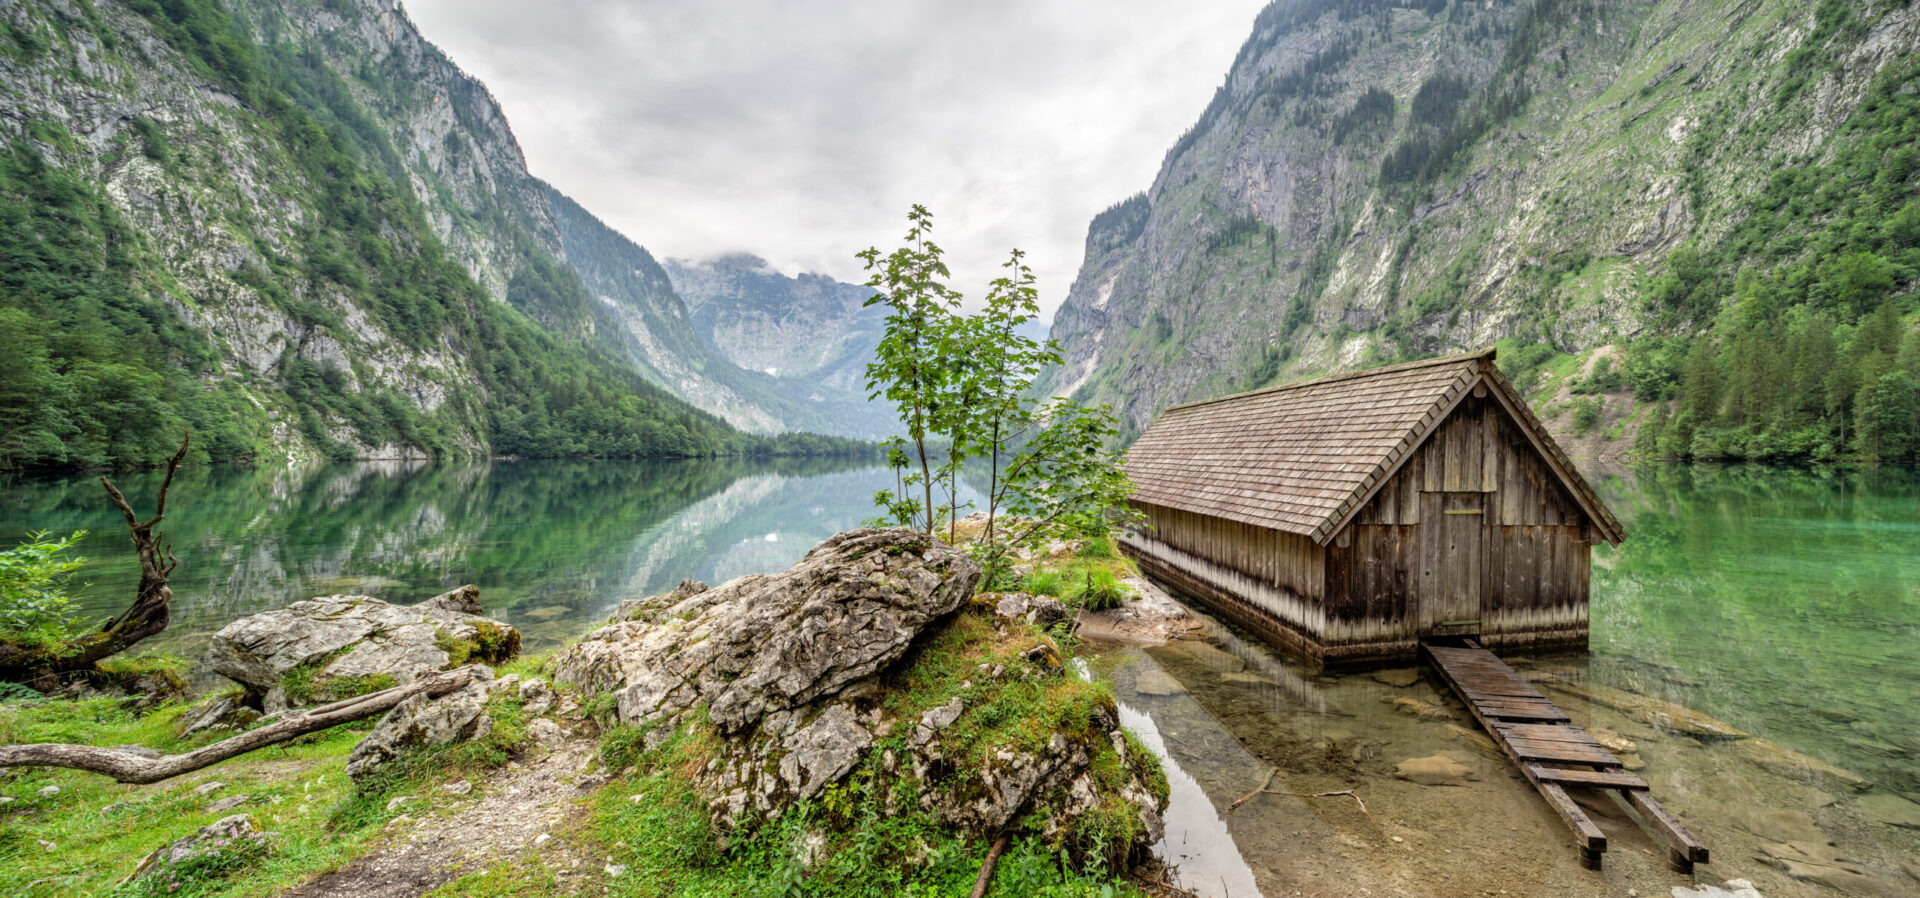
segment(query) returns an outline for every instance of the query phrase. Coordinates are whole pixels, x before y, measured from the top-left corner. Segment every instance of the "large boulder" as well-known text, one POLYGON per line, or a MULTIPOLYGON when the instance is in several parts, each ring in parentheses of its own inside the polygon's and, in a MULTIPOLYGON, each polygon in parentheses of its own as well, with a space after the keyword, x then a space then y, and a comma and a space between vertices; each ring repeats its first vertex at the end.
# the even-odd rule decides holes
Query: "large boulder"
POLYGON ((617 720, 645 728, 648 747, 665 746, 684 725, 712 728, 693 778, 719 825, 736 829, 774 818, 864 769, 881 774, 862 795, 892 814, 912 809, 980 838, 990 838, 1021 814, 1036 813, 1044 832, 1076 845, 1077 834, 1108 826, 1117 814, 1137 815, 1136 837, 1119 846, 1123 855, 1159 839, 1166 788, 1152 761, 1123 736, 1115 703, 1090 684, 1073 685, 1043 624, 1065 618, 1052 601, 1026 596, 969 602, 982 571, 962 553, 912 530, 855 530, 832 537, 783 574, 747 576, 706 590, 687 583, 672 593, 626 604, 614 620, 556 658, 556 679, 579 686, 588 698, 611 695, 617 720), (1058 694, 1073 712, 1036 729, 1032 713, 1008 720, 1007 706, 1058 694), (903 702, 898 683, 919 675, 900 664, 932 664, 934 690, 903 702), (976 634, 963 641, 935 635, 957 631, 976 634))
POLYGON ((899 660, 924 626, 955 611, 970 597, 981 576, 981 567, 961 552, 909 529, 847 531, 827 539, 782 575, 751 575, 687 595, 684 589, 629 607, 626 620, 595 631, 562 653, 556 661, 556 680, 582 687, 588 694, 615 693, 618 720, 631 725, 670 724, 702 704, 722 735, 738 735, 771 721, 777 730, 801 723, 802 710, 899 660))
POLYGON ((475 662, 501 663, 519 653, 520 635, 512 626, 484 616, 475 586, 467 585, 413 606, 396 606, 374 597, 343 595, 316 598, 234 621, 214 635, 208 653, 213 670, 243 685, 247 704, 268 713, 333 700, 355 692, 408 682, 423 673, 475 662))

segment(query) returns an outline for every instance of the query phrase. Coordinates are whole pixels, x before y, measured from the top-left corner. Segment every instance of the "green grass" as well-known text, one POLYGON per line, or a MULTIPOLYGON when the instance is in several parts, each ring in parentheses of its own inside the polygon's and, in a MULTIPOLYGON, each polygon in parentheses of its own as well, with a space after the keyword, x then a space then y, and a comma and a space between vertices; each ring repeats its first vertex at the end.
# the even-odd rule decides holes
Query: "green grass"
MULTIPOLYGON (((577 841, 582 852, 627 868, 604 882, 605 894, 622 898, 668 898, 672 896, 949 896, 968 892, 985 854, 987 839, 965 835, 918 808, 916 780, 883 770, 884 754, 906 755, 907 726, 882 739, 846 781, 768 821, 748 821, 738 830, 724 834, 710 824, 705 799, 690 783, 719 753, 721 741, 703 724, 679 730, 660 748, 645 750, 643 730, 617 727, 603 737, 600 763, 617 778, 590 799, 582 830, 563 836, 577 841)), ((1052 839, 1038 837, 1038 811, 1025 819, 995 875, 993 896, 1129 896, 1139 894, 1112 875, 1123 863, 1112 852, 1137 837, 1138 822, 1130 806, 1113 798, 1127 777, 1139 775, 1164 794, 1165 781, 1151 755, 1133 741, 1128 768, 1094 722, 1114 715, 1109 688, 1065 674, 1065 649, 1029 626, 998 626, 977 608, 928 633, 895 674, 882 680, 878 700, 888 716, 904 722, 960 696, 967 709, 941 736, 944 753, 958 771, 983 767, 1000 751, 1036 751, 1057 733, 1085 742, 1094 758, 1092 773, 1108 803, 1082 816, 1074 827, 1052 839), (984 679, 981 666, 1009 668, 1004 679, 984 679), (1026 655, 1041 644, 1047 646, 1036 671, 1026 655)), ((442 895, 544 894, 536 870, 517 867, 490 870, 446 887, 442 895)), ((964 777, 945 787, 967 788, 964 777)))
MULTIPOLYGON (((369 719, 310 735, 165 782, 145 786, 121 785, 97 774, 26 767, 0 774, 0 794, 14 798, 0 817, 0 894, 45 898, 111 894, 230 896, 271 894, 354 859, 386 821, 402 812, 385 810, 387 798, 503 764, 523 737, 517 698, 500 697, 490 707, 496 725, 486 739, 420 752, 397 763, 371 782, 357 787, 343 772, 346 758, 375 723, 369 719), (277 833, 271 853, 183 869, 178 889, 167 890, 159 882, 116 891, 116 884, 153 850, 233 812, 250 814, 261 829, 277 833), (241 794, 251 798, 228 811, 207 812, 209 802, 241 794), (204 796, 193 789, 209 781, 225 784, 204 796), (58 793, 41 797, 39 790, 52 784, 58 793)), ((0 743, 67 742, 97 745, 140 745, 172 753, 207 744, 220 736, 177 738, 174 728, 184 706, 171 704, 144 716, 133 715, 116 699, 0 704, 0 743)))

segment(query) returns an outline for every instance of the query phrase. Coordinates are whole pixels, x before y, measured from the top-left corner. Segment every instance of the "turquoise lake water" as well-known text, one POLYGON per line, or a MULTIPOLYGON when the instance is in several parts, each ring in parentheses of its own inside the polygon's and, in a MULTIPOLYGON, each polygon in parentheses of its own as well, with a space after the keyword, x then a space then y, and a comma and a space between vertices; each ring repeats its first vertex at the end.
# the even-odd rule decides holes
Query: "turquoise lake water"
MULTIPOLYGON (((524 630, 529 649, 547 648, 583 632, 622 599, 660 592, 688 576, 712 582, 789 565, 820 539, 872 516, 871 495, 892 482, 885 468, 829 460, 695 461, 639 463, 531 462, 474 464, 376 462, 299 468, 224 466, 183 470, 164 530, 182 563, 175 577, 175 624, 159 644, 188 654, 208 633, 234 618, 319 594, 362 593, 406 604, 466 582, 478 585, 489 610, 524 630)), ((1631 531, 1625 545, 1596 550, 1590 667, 1598 680, 1669 698, 1834 763, 1857 766, 1920 793, 1920 473, 1903 469, 1802 469, 1647 465, 1592 470, 1593 482, 1631 531)), ((89 530, 82 611, 103 617, 122 608, 136 575, 123 527, 93 476, 0 479, 0 540, 12 542, 29 530, 89 530)), ((159 481, 155 471, 113 475, 137 506, 146 507, 159 481)))
MULTIPOLYGON (((1625 545, 1595 550, 1590 654, 1514 661, 1521 668, 1663 698, 1711 715, 1759 737, 1737 745, 1702 745, 1555 694, 1579 722, 1613 728, 1638 740, 1656 791, 1716 846, 1716 871, 1768 881, 1767 895, 1828 893, 1754 860, 1773 844, 1818 837, 1835 841, 1885 884, 1920 850, 1920 834, 1882 819, 1912 815, 1920 796, 1920 473, 1897 468, 1805 469, 1655 465, 1590 469, 1592 480, 1631 533, 1625 545), (1844 796, 1817 779, 1781 777, 1744 759, 1748 748, 1774 743, 1873 780, 1872 791, 1844 796)), ((521 628, 529 651, 547 649, 589 630, 623 599, 662 592, 687 576, 710 582, 787 567, 821 539, 873 516, 872 493, 893 483, 886 469, 843 461, 608 463, 376 463, 186 469, 176 483, 165 531, 178 557, 174 626, 152 645, 196 658, 209 634, 231 619, 317 595, 357 592, 409 604, 466 582, 478 585, 489 612, 521 628)), ((1377 888, 1399 894, 1472 895, 1529 882, 1543 893, 1666 891, 1659 857, 1616 864, 1598 881, 1571 861, 1557 823, 1500 758, 1474 757, 1465 715, 1451 727, 1394 714, 1387 703, 1404 694, 1444 703, 1431 681, 1396 690, 1364 676, 1323 677, 1279 659, 1220 665, 1192 654, 1211 645, 1257 660, 1265 651, 1221 629, 1203 646, 1117 651, 1099 661, 1130 717, 1176 770, 1184 839, 1191 887, 1203 894, 1248 894, 1233 882, 1260 882, 1268 894, 1314 893, 1312 876, 1352 876, 1351 861, 1367 851, 1377 888), (1368 819, 1345 803, 1269 798, 1235 813, 1226 807, 1271 768, 1295 777, 1294 792, 1359 787, 1376 806, 1368 819), (1428 792, 1391 776, 1396 760, 1449 750, 1480 772, 1474 788, 1428 792), (1523 822, 1544 844, 1516 858, 1510 839, 1488 830, 1483 845, 1438 834, 1480 817, 1523 822), (1162 667, 1188 685, 1178 697, 1139 694, 1130 684, 1148 666, 1162 667)), ((0 479, 0 540, 13 541, 29 530, 90 530, 81 611, 103 617, 125 606, 136 576, 124 529, 93 476, 0 479)), ((150 505, 157 473, 113 474, 138 508, 150 505)))

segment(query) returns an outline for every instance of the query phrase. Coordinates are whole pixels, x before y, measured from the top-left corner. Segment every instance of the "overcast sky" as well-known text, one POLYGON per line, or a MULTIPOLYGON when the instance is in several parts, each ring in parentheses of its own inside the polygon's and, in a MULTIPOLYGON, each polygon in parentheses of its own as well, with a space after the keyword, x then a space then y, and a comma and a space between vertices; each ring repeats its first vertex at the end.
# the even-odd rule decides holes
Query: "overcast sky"
POLYGON ((897 246, 910 204, 929 205, 959 290, 976 301, 1012 246, 1025 249, 1038 275, 1047 316, 1063 300, 1080 263, 1087 222, 1100 210, 1150 185, 1166 149, 1198 117, 1249 32, 1263 0, 963 0, 957 3, 892 0, 639 0, 404 0, 423 34, 488 85, 505 109, 532 170, 659 257, 704 258, 735 251, 761 255, 789 274, 815 270, 848 281, 865 280, 856 251, 897 246))

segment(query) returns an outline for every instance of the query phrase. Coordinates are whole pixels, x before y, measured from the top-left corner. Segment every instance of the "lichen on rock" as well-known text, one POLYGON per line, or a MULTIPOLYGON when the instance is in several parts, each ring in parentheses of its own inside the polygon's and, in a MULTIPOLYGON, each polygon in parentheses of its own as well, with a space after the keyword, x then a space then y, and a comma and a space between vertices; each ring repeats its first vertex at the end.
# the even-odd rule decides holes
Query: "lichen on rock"
MULTIPOLYGON (((580 687, 590 703, 597 694, 613 722, 636 728, 608 744, 631 744, 642 756, 671 752, 722 831, 748 833, 791 812, 847 816, 865 802, 887 816, 914 815, 946 831, 989 840, 1005 829, 1024 828, 1082 855, 1123 861, 1159 838, 1167 787, 1154 758, 1120 728, 1117 708, 1106 687, 1072 676, 1041 621, 1060 623, 1053 600, 970 601, 981 569, 961 552, 913 530, 853 530, 828 539, 786 573, 743 577, 705 591, 682 591, 626 605, 613 623, 566 650, 556 659, 557 680, 580 687)), ((625 757, 608 760, 613 769, 633 763, 625 757)))
POLYGON ((246 705, 270 714, 301 706, 322 703, 411 681, 420 674, 475 662, 501 663, 519 655, 520 635, 512 626, 483 616, 477 589, 469 584, 413 606, 397 606, 373 597, 340 595, 316 598, 236 620, 215 633, 207 654, 211 668, 243 686, 246 705))

